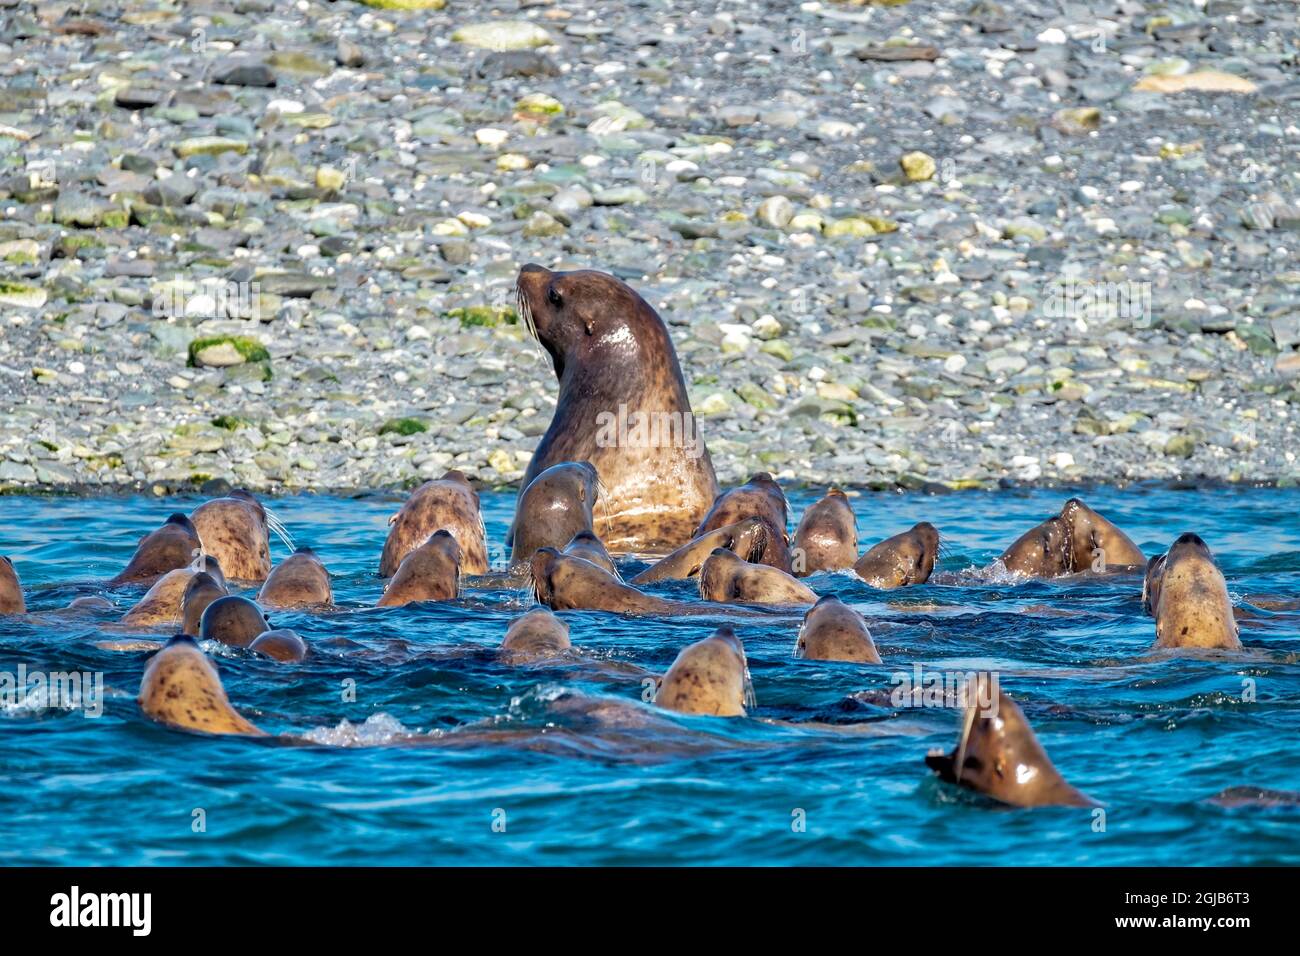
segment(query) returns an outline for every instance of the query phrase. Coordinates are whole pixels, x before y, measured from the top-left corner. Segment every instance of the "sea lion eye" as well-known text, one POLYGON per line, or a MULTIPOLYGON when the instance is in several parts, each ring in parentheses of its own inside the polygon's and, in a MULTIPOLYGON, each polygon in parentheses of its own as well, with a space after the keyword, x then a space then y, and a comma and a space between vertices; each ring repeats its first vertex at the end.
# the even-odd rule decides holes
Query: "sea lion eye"
POLYGON ((557 308, 562 307, 563 301, 561 296, 554 286, 548 287, 548 300, 552 306, 557 308))

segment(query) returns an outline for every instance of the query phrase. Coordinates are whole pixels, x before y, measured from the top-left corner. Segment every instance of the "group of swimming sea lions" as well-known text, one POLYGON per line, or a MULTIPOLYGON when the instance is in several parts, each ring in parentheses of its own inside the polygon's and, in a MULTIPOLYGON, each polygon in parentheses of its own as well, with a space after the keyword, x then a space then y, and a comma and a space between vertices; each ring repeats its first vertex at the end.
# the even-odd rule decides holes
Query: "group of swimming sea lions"
MULTIPOLYGON (((791 538, 788 502, 779 484, 766 472, 722 493, 704 445, 613 443, 601 439, 597 416, 616 408, 690 417, 690 403, 667 328, 652 307, 624 283, 599 271, 555 272, 528 264, 516 280, 521 318, 552 361, 560 386, 557 408, 520 485, 505 567, 491 568, 478 495, 464 474, 454 470, 417 488, 392 518, 377 569, 386 582, 376 605, 393 609, 416 602, 456 601, 467 589, 527 585, 539 605, 512 621, 503 637, 503 659, 514 662, 544 660, 570 651, 569 625, 553 612, 591 610, 652 617, 724 612, 737 618, 806 606, 794 643, 795 658, 881 664, 864 615, 832 595, 817 595, 806 583, 811 574, 850 571, 875 589, 899 588, 928 582, 940 553, 940 532, 924 521, 859 553, 856 519, 848 496, 834 488, 803 513, 791 538), (646 590, 668 580, 695 580, 703 603, 672 600, 646 590), (621 570, 628 556, 650 562, 625 581, 621 570)), ((126 568, 108 583, 149 587, 121 624, 178 631, 167 643, 112 642, 117 649, 157 649, 147 663, 138 700, 144 714, 170 727, 210 733, 263 735, 229 702, 214 665, 197 641, 213 641, 292 663, 311 653, 301 635, 269 626, 264 609, 328 610, 334 603, 329 572, 311 548, 300 548, 272 567, 269 542, 277 522, 252 494, 235 491, 168 518, 140 541, 126 568), (235 581, 258 587, 255 598, 233 593, 235 581)), ((998 559, 1007 573, 1035 578, 1143 573, 1142 606, 1154 618, 1156 647, 1235 650, 1241 647, 1226 584, 1206 544, 1194 534, 1181 535, 1165 553, 1148 560, 1120 528, 1074 497, 1060 511, 1020 536, 998 559)), ((1016 703, 999 690, 996 707, 980 711, 969 694, 959 741, 950 755, 932 753, 925 760, 940 777, 1014 806, 1092 804, 1057 773, 1016 703)), ((754 704, 743 640, 729 626, 685 647, 657 683, 654 704, 678 713, 743 717, 754 704)), ((0 614, 25 614, 24 596, 11 562, 0 560, 0 614)), ((113 607, 104 597, 74 600, 67 613, 113 607)))

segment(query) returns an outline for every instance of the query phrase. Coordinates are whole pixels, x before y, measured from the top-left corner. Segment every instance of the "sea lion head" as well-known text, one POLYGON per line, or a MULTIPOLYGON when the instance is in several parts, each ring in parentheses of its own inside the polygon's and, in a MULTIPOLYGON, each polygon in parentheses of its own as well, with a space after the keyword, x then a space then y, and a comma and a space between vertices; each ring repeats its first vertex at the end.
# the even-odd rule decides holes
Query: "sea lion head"
POLYGON ((794 556, 792 560, 795 575, 802 576, 819 571, 837 570, 852 567, 858 556, 858 539, 855 516, 847 497, 842 491, 833 488, 822 498, 809 507, 801 518, 794 537, 794 556))
POLYGON ((764 523, 767 533, 762 553, 755 561, 787 572, 791 570, 791 559, 787 526, 789 509, 788 502, 778 482, 768 472, 757 472, 745 484, 719 494, 695 532, 695 537, 754 516, 764 523))
POLYGON ((939 554, 940 536, 935 526, 927 522, 920 522, 907 531, 879 543, 867 551, 853 566, 859 576, 874 587, 887 589, 926 583, 930 578, 939 554))
POLYGON ((1023 534, 1000 556, 999 560, 1010 573, 1036 577, 1053 577, 1069 573, 1072 568, 1072 537, 1070 528, 1058 515, 1042 522, 1023 534))
POLYGON ((1226 582, 1205 542, 1196 534, 1186 533, 1175 540, 1166 554, 1151 559, 1144 584, 1143 604, 1156 620, 1156 648, 1192 647, 1236 650, 1242 647, 1226 582))
POLYGON ((512 660, 528 660, 556 656, 571 647, 568 625, 545 607, 537 607, 512 621, 505 635, 501 650, 512 660))
POLYGON ((0 555, 0 614, 24 614, 26 609, 23 593, 17 574, 9 557, 0 555))
POLYGON ((219 498, 210 499, 195 509, 191 516, 204 552, 217 558, 229 578, 244 581, 263 581, 271 571, 269 536, 272 521, 261 502, 247 490, 239 489, 219 498))
POLYGON ((240 596, 228 595, 213 600, 200 616, 199 637, 204 640, 213 640, 230 646, 247 647, 262 633, 270 628, 263 610, 252 601, 240 596))
POLYGON ((609 572, 616 577, 620 576, 616 565, 601 541, 593 531, 583 530, 576 533, 563 549, 563 553, 570 556, 585 559, 609 572))
POLYGON ((445 529, 452 533, 462 549, 462 571, 470 576, 488 573, 486 537, 481 513, 479 496, 463 472, 454 469, 446 472, 440 478, 426 482, 411 494, 398 512, 389 521, 390 528, 381 557, 379 571, 380 577, 392 577, 405 557, 429 539, 435 531, 445 529))
POLYGON ((265 607, 284 608, 318 607, 332 604, 332 587, 329 573, 311 547, 300 547, 289 557, 273 568, 258 594, 258 602, 265 607))
POLYGON ((808 610, 801 625, 794 652, 796 658, 816 660, 882 663, 862 614, 842 602, 835 595, 826 595, 808 610))
POLYGON ((1069 529, 1073 571, 1081 572, 1090 569, 1103 570, 1107 567, 1143 567, 1147 559, 1130 538, 1115 525, 1077 498, 1070 498, 1063 507, 1059 516, 1069 529))
POLYGON ((525 565, 539 547, 564 547, 578 531, 593 531, 594 510, 599 493, 599 478, 595 468, 588 461, 559 463, 544 470, 528 483, 519 499, 511 534, 511 563, 515 566, 525 565))
POLYGON ((723 716, 744 716, 755 705, 747 661, 743 645, 732 629, 724 626, 710 636, 683 649, 659 683, 655 701, 658 706, 681 713, 723 716))
POLYGON ((1022 807, 1051 805, 1092 806, 1096 803, 1066 782, 1049 758, 1018 705, 1000 689, 996 689, 996 705, 992 706, 995 688, 985 672, 965 688, 966 703, 958 745, 950 755, 936 750, 927 755, 926 762, 945 782, 956 783, 1006 804, 1022 807))
POLYGON ((109 583, 113 584, 134 583, 151 583, 170 571, 189 566, 194 555, 201 551, 201 541, 194 525, 186 515, 173 512, 162 525, 142 538, 126 568, 109 583))
POLYGON ((215 666, 190 635, 175 635, 148 661, 137 700, 145 715, 159 722, 179 729, 216 734, 263 735, 261 731, 236 712, 228 700, 215 666))
POLYGON ((817 599, 816 594, 788 573, 768 565, 748 562, 730 550, 720 547, 713 550, 703 564, 699 573, 699 594, 703 600, 718 602, 793 604, 813 604, 817 599))
POLYGON ((640 365, 643 357, 652 351, 647 336, 667 342, 667 333, 655 311, 630 287, 612 275, 592 270, 554 272, 531 262, 521 268, 516 284, 519 311, 533 335, 551 357, 557 377, 563 382, 567 371, 580 363, 586 365, 595 357, 630 367, 640 365))
POLYGON ((439 529, 418 548, 406 555, 378 601, 376 606, 389 607, 424 601, 446 601, 455 599, 460 594, 460 571, 463 553, 454 535, 446 529, 439 529))
POLYGON ((263 632, 249 645, 249 650, 272 658, 278 661, 291 663, 303 661, 307 657, 308 650, 306 642, 292 629, 277 629, 263 632))
POLYGON ((189 580, 182 598, 182 633, 198 637, 202 615, 210 604, 227 594, 224 584, 218 577, 209 572, 198 572, 189 580))

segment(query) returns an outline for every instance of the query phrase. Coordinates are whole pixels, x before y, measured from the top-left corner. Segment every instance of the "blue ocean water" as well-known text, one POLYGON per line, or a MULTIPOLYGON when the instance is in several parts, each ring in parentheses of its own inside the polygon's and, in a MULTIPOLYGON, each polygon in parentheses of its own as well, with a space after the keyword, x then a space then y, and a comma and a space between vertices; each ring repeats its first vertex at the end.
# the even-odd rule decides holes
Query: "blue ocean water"
MULTIPOLYGON (((168 730, 143 718, 134 701, 147 655, 95 647, 124 634, 104 624, 48 616, 121 569, 140 537, 174 510, 192 511, 200 499, 0 497, 0 552, 11 556, 27 590, 29 616, 0 619, 0 671, 102 671, 106 696, 101 717, 10 702, 0 705, 0 862, 8 864, 920 864, 1300 864, 1300 809, 1220 808, 1205 799, 1236 784, 1300 790, 1300 611, 1261 609, 1251 599, 1300 598, 1300 490, 1167 488, 1090 489, 1083 497, 1153 555, 1184 531, 1197 531, 1213 549, 1242 610, 1243 655, 1152 656, 1153 623, 1142 615, 1136 575, 1056 582, 1015 582, 974 575, 1023 530, 1060 508, 1068 490, 969 492, 947 495, 866 493, 854 499, 863 547, 925 519, 941 528, 945 554, 931 584, 890 592, 875 591, 846 573, 809 578, 818 593, 835 593, 865 613, 885 664, 876 666, 793 660, 798 612, 742 617, 729 612, 667 620, 564 611, 578 655, 549 665, 507 666, 495 654, 508 623, 531 600, 520 590, 469 590, 458 602, 378 610, 377 559, 400 496, 274 498, 267 501, 297 541, 314 547, 333 573, 337 612, 271 614, 273 624, 296 628, 314 647, 308 662, 289 666, 223 647, 211 648, 233 705, 280 740, 214 738, 168 730), (930 747, 952 748, 959 728, 956 710, 890 707, 891 676, 919 664, 948 672, 995 669, 1067 779, 1105 805, 1104 829, 1089 809, 1005 809, 935 781, 922 760, 930 747), (746 644, 758 705, 749 718, 670 716, 641 701, 644 679, 667 669, 680 647, 731 622, 746 644)), ((500 562, 514 496, 482 494, 489 542, 500 562)), ((690 583, 655 586, 656 592, 691 599, 690 583)), ((140 589, 106 592, 125 611, 140 589)), ((792 493, 793 520, 817 495, 792 493)))

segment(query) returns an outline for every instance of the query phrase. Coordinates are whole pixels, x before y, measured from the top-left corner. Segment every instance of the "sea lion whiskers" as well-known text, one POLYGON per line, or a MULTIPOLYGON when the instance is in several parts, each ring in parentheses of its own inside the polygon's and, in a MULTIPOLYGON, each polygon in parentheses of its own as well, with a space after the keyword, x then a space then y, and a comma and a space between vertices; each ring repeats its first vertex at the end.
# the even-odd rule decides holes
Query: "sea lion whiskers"
POLYGON ((953 766, 953 774, 956 781, 960 782, 966 759, 967 750, 976 715, 975 699, 971 695, 969 680, 962 687, 962 693, 964 698, 965 708, 962 727, 955 759, 953 766))
POLYGON ((522 317, 528 330, 530 339, 539 353, 545 356, 545 350, 542 344, 528 299, 522 286, 516 280, 515 291, 516 305, 518 314, 522 317))
POLYGON ((267 526, 285 545, 291 553, 297 550, 296 544, 282 521, 268 508, 263 505, 263 509, 267 526))

